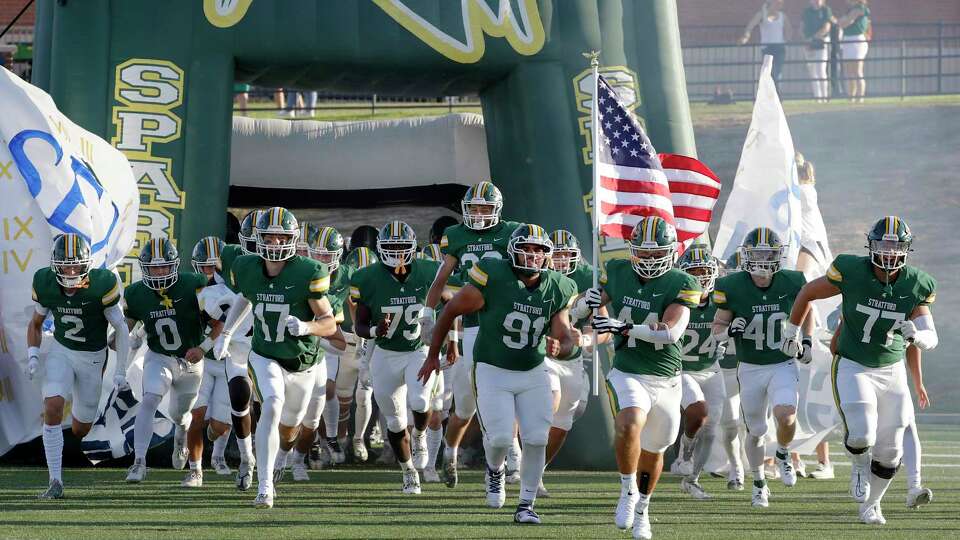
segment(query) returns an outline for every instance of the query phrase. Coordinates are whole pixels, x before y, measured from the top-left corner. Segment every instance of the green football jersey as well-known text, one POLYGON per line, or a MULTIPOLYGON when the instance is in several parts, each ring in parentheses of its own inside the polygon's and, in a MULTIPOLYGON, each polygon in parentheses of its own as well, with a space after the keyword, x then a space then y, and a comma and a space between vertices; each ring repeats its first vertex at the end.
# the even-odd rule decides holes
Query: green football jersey
POLYGON ((349 288, 352 274, 356 270, 351 266, 346 266, 340 265, 330 278, 330 287, 327 293, 327 298, 331 305, 335 317, 338 323, 342 324, 348 316, 347 310, 345 304, 349 292, 349 288))
POLYGON ((738 362, 759 365, 777 364, 791 359, 780 350, 783 340, 783 324, 788 318, 794 302, 801 289, 806 282, 803 273, 792 270, 781 270, 775 273, 769 286, 763 289, 755 285, 749 273, 744 271, 735 272, 717 280, 712 299, 718 308, 732 311, 733 318, 742 317, 748 322, 742 335, 734 338, 738 362))
POLYGON ((582 261, 577 264, 576 268, 572 273, 567 276, 574 281, 577 286, 578 293, 582 293, 593 286, 593 266, 582 261))
POLYGON ((838 347, 839 355, 865 366, 873 368, 888 366, 904 359, 906 344, 899 330, 902 323, 919 306, 933 304, 936 296, 936 281, 927 273, 912 266, 904 266, 899 272, 896 280, 888 286, 876 278, 869 256, 838 255, 826 275, 827 279, 841 290, 842 297, 841 310, 843 321, 840 332, 838 347))
POLYGON ((274 360, 288 372, 304 371, 316 363, 323 356, 318 354, 317 336, 293 336, 287 331, 285 322, 288 316, 294 316, 303 321, 310 321, 316 318, 308 300, 324 298, 330 286, 330 279, 326 267, 308 258, 297 255, 286 261, 280 273, 273 277, 267 277, 264 260, 256 255, 243 255, 233 263, 231 282, 235 284, 235 289, 252 303, 254 318, 252 349, 256 354, 274 360))
MULTIPOLYGON (((635 324, 655 324, 661 321, 665 312, 670 305, 676 303, 692 309, 698 305, 701 293, 699 282, 695 277, 677 269, 670 269, 667 273, 644 283, 636 273, 629 260, 617 259, 608 262, 601 282, 610 301, 608 307, 612 318, 635 324)), ((680 341, 669 344, 656 344, 630 337, 615 336, 615 346, 614 367, 626 373, 672 377, 680 374, 682 361, 680 341)))
POLYGON ((237 258, 243 255, 243 252, 241 246, 237 244, 226 244, 221 251, 220 257, 221 265, 221 277, 228 286, 234 286, 230 283, 231 277, 231 272, 233 265, 237 258))
POLYGON ((153 290, 141 281, 133 284, 124 291, 125 313, 128 318, 142 322, 146 333, 148 348, 155 353, 183 358, 189 349, 199 346, 204 337, 204 320, 201 316, 198 297, 199 291, 206 286, 208 281, 206 275, 189 272, 181 272, 175 284, 171 287, 162 291, 153 290))
POLYGON ((107 336, 108 322, 103 313, 106 308, 116 305, 120 299, 121 291, 119 281, 114 273, 106 269, 94 268, 89 271, 86 287, 77 289, 73 295, 67 296, 57 281, 56 273, 49 267, 38 270, 33 276, 32 289, 32 297, 34 301, 51 312, 54 319, 54 339, 68 349, 79 351, 99 351, 107 347, 107 336))
POLYGON ((550 331, 552 316, 568 307, 576 295, 576 285, 572 280, 553 270, 542 270, 537 286, 529 290, 515 273, 512 264, 507 261, 486 258, 470 268, 466 274, 468 283, 479 289, 484 299, 484 306, 479 312, 479 329, 473 352, 475 361, 514 371, 528 371, 542 364, 546 353, 546 338, 550 331))
MULTIPOLYGON (((455 271, 460 273, 461 283, 467 283, 466 271, 481 259, 509 259, 507 249, 511 234, 522 224, 512 221, 500 221, 496 226, 480 231, 471 229, 462 224, 454 225, 446 229, 440 243, 441 254, 454 256, 460 263, 455 271)), ((463 317, 464 327, 475 327, 479 324, 477 314, 470 314, 463 317)))
POLYGON ((683 336, 681 352, 683 358, 682 371, 687 372, 693 372, 702 371, 714 365, 714 353, 717 345, 712 336, 712 323, 717 307, 708 299, 706 303, 691 309, 689 322, 683 336))
POLYGON ((350 295, 353 302, 365 305, 371 312, 370 328, 374 327, 389 314, 392 320, 386 335, 376 338, 375 342, 378 347, 387 350, 400 352, 417 350, 424 346, 419 320, 427 294, 436 275, 439 262, 425 259, 414 259, 407 268, 408 272, 406 279, 402 282, 393 276, 393 270, 381 263, 368 266, 355 272, 351 278, 350 295))

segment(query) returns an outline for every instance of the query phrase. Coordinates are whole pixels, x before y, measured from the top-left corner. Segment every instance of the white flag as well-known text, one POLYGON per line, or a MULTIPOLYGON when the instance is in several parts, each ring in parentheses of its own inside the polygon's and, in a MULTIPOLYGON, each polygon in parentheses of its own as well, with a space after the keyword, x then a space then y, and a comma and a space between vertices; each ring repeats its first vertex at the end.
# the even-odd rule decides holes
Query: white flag
MULTIPOLYGON (((53 236, 62 232, 76 232, 89 239, 93 252, 93 265, 110 267, 118 263, 133 245, 139 206, 138 188, 126 157, 104 140, 78 126, 60 112, 50 96, 5 69, 0 69, 0 220, 3 224, 0 265, 0 357, 0 386, 5 380, 17 383, 10 393, 13 399, 0 399, 0 425, 4 426, 0 444, 0 456, 14 445, 39 435, 42 404, 40 375, 32 383, 16 373, 26 362, 26 326, 34 310, 31 295, 32 277, 37 270, 48 265, 53 236)), ((53 339, 44 339, 43 352, 53 339)))
POLYGON ((773 229, 788 246, 783 267, 794 268, 799 250, 802 213, 794 147, 788 125, 771 76, 772 56, 765 56, 761 71, 751 124, 745 140, 731 193, 724 207, 714 246, 714 255, 724 262, 736 250, 748 232, 757 227, 764 226, 773 229))

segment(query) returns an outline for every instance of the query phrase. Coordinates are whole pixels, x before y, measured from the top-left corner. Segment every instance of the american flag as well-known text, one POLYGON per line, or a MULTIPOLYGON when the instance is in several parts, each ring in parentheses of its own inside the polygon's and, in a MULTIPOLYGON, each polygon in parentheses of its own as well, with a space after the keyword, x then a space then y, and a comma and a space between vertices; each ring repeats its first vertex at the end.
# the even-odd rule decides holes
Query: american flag
POLYGON ((599 119, 598 147, 596 164, 599 178, 596 190, 600 211, 600 231, 604 236, 627 239, 635 225, 647 216, 660 216, 676 227, 681 246, 686 245, 706 230, 714 204, 719 194, 719 181, 709 168, 692 158, 669 154, 662 155, 668 161, 665 166, 635 116, 626 109, 622 101, 603 77, 599 77, 596 103, 599 119))

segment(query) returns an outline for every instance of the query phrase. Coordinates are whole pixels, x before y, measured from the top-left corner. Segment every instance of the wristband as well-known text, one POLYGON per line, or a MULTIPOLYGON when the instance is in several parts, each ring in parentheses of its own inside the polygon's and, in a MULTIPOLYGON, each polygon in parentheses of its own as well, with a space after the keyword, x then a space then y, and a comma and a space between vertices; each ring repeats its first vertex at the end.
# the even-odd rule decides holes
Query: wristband
POLYGON ((455 329, 451 329, 448 333, 448 340, 454 343, 460 342, 459 341, 459 334, 457 330, 455 329))
POLYGON ((798 326, 792 323, 788 320, 784 320, 783 330, 784 336, 794 338, 798 336, 800 330, 798 326))
POLYGON ((198 347, 206 354, 212 349, 214 343, 208 335, 198 347))
POLYGON ((40 350, 40 348, 35 346, 32 346, 28 347, 28 357, 31 358, 39 358, 40 350))

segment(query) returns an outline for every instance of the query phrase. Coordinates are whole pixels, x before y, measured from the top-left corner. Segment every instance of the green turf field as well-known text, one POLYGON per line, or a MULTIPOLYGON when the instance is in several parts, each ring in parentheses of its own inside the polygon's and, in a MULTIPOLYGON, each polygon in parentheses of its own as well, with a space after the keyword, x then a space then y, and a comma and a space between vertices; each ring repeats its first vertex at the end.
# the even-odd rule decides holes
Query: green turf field
MULTIPOLYGON (((66 470, 67 500, 43 503, 33 498, 47 483, 44 469, 0 469, 0 538, 205 538, 568 538, 626 538, 611 523, 619 487, 615 472, 549 472, 545 480, 554 497, 537 502, 544 524, 538 527, 513 525, 511 513, 519 487, 510 485, 508 506, 498 512, 483 507, 482 474, 474 469, 466 473, 460 486, 452 491, 439 484, 425 484, 422 496, 400 495, 400 474, 394 470, 348 468, 314 473, 310 484, 280 483, 276 505, 273 510, 255 510, 250 506, 255 492, 238 493, 230 477, 218 477, 208 470, 204 488, 189 491, 179 487, 182 471, 151 470, 146 483, 130 487, 123 482, 124 471, 117 469, 66 470)), ((923 425, 924 483, 934 491, 934 503, 915 512, 904 508, 904 476, 901 470, 885 499, 884 512, 889 524, 881 528, 863 526, 856 521, 856 504, 845 495, 848 468, 837 444, 833 446, 839 477, 833 481, 802 480, 791 490, 776 481, 771 482, 771 508, 754 511, 749 504, 750 491, 729 492, 721 479, 706 478, 703 485, 716 497, 711 501, 694 501, 679 492, 678 477, 664 476, 653 499, 651 514, 656 538, 805 538, 960 538, 960 460, 955 450, 960 439, 960 428, 923 425)))

